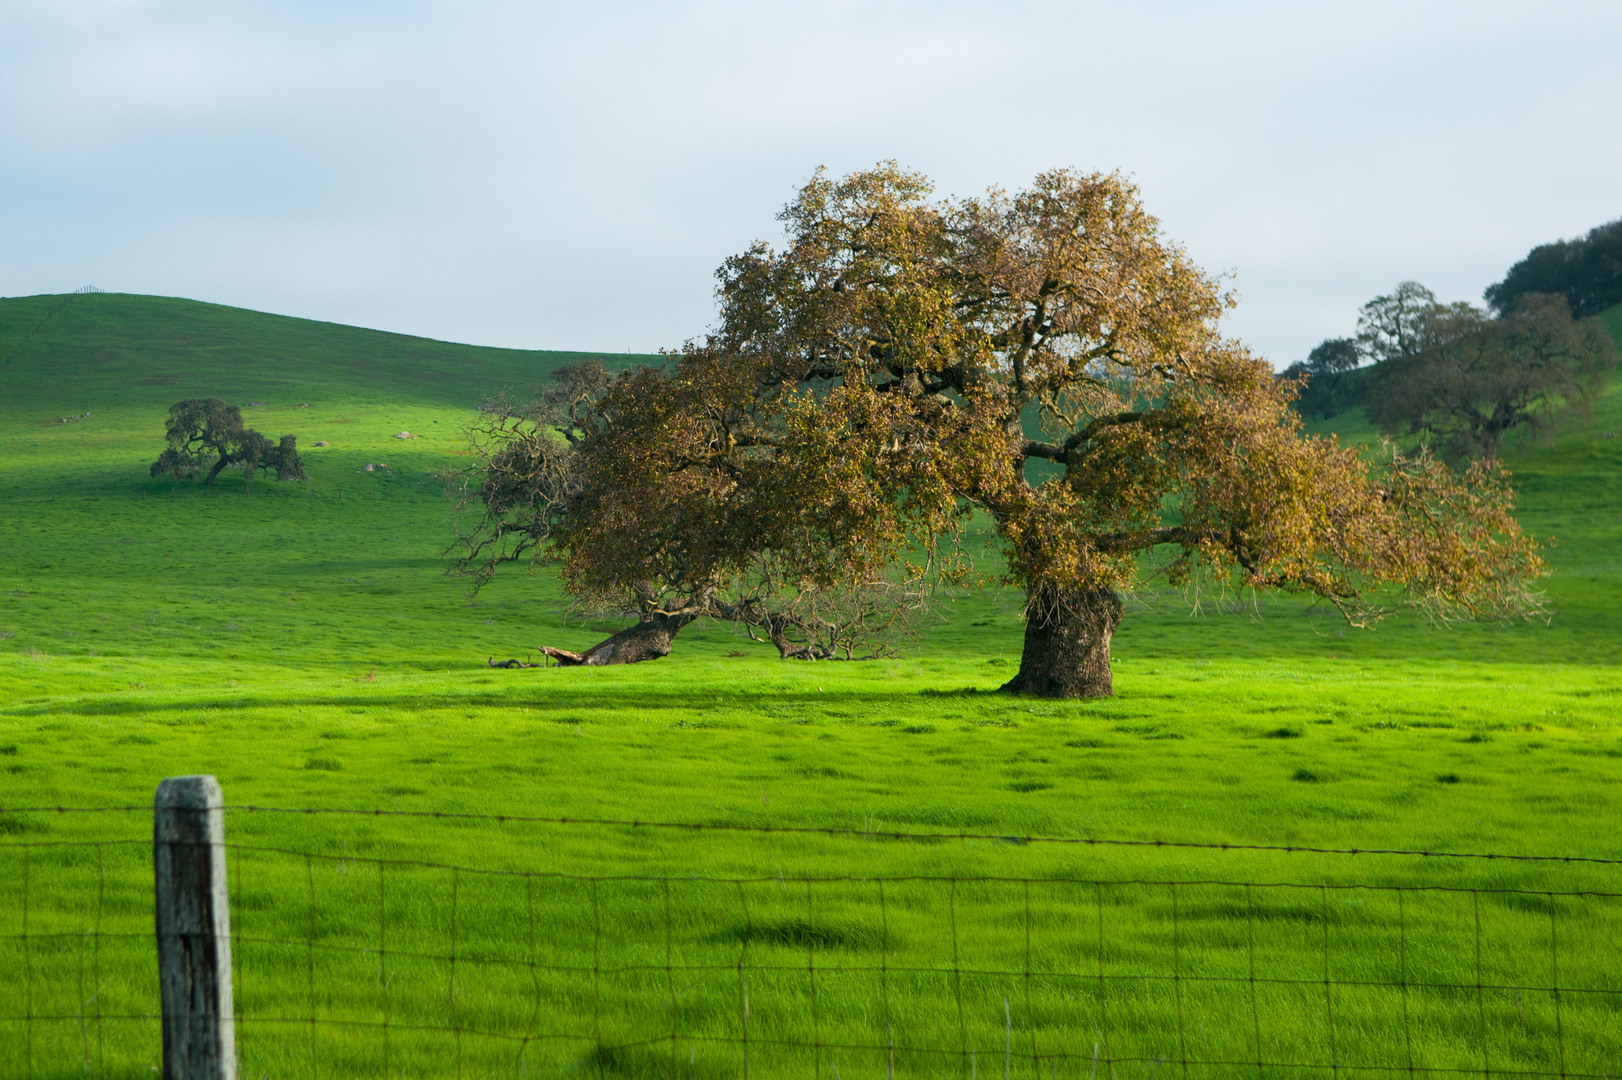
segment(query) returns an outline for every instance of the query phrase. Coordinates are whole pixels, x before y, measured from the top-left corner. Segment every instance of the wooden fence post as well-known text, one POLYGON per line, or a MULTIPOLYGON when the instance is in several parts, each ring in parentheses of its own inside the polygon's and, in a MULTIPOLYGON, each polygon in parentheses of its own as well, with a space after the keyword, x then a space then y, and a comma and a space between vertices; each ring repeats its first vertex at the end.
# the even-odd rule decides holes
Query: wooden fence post
POLYGON ((229 910, 225 862, 222 789, 213 775, 166 778, 157 789, 154 817, 154 856, 157 942, 160 975, 164 1080, 236 1080, 229 910))

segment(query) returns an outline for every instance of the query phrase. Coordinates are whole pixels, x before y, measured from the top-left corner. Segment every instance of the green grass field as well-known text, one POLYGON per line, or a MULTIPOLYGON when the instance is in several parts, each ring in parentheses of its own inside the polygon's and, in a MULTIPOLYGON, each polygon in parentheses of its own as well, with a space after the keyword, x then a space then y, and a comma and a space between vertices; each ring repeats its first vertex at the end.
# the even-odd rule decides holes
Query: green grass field
MULTIPOLYGON (((484 660, 591 644, 616 624, 575 618, 553 579, 513 572, 475 597, 445 573, 450 520, 436 471, 458 463, 475 406, 493 391, 529 394, 570 354, 473 348, 169 299, 97 294, 0 300, 0 806, 147 805, 162 776, 214 772, 234 804, 1360 848, 1408 848, 1621 859, 1622 635, 1622 385, 1612 385, 1589 427, 1511 454, 1525 527, 1550 541, 1549 622, 1433 627, 1409 615, 1362 633, 1296 601, 1142 591, 1115 641, 1116 698, 1063 704, 998 696, 1020 650, 1019 594, 994 588, 959 597, 916 649, 893 661, 793 664, 721 625, 689 628, 668 660, 622 669, 489 670, 484 660), (245 419, 271 436, 296 432, 312 479, 296 486, 225 473, 214 491, 147 478, 170 402, 207 393, 246 403, 245 419)), ((884 1076, 892 1037, 902 1075, 1150 1075, 1163 1066, 1203 1076, 1257 1075, 1256 1061, 1329 1065, 1615 1075, 1622 1067, 1622 922, 1616 899, 1390 890, 1390 886, 1622 893, 1622 866, 936 841, 228 812, 229 840, 258 849, 233 855, 243 1075, 742 1075, 746 997, 754 1075, 884 1076), (1197 882, 1288 882, 1313 888, 1272 891, 1197 882)), ((1 814, 0 1015, 72 1018, 0 1021, 8 1073, 146 1075, 159 1056, 155 1021, 108 1018, 155 1012, 148 814, 1 814), (107 847, 19 847, 75 840, 107 847)), ((1345 438, 1369 437, 1354 416, 1337 424, 1345 438)))

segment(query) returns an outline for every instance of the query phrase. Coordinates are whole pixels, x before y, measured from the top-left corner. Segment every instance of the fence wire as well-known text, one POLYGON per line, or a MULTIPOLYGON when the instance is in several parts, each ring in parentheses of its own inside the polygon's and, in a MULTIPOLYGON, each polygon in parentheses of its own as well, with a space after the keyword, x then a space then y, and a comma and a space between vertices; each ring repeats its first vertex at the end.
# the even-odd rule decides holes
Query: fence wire
MULTIPOLYGON (((1028 844, 1331 855, 1375 855, 1422 858, 1622 866, 1622 859, 1588 856, 1521 853, 1465 852, 1386 848, 1331 848, 1301 845, 1275 845, 1228 842, 1098 837, 1061 837, 1015 833, 941 832, 918 832, 846 827, 776 825, 727 822, 701 823, 630 819, 577 818, 442 811, 419 811, 376 808, 274 807, 250 804, 227 804, 220 809, 229 812, 281 815, 330 815, 381 818, 400 818, 587 827, 593 826, 648 830, 675 830, 688 833, 746 833, 856 838, 927 842, 976 840, 1028 844)), ((0 814, 54 813, 58 814, 149 813, 152 807, 140 804, 96 807, 41 806, 14 808, 0 807, 0 814)))
MULTIPOLYGON (((1622 891, 1452 884, 1366 884, 1159 876, 576 874, 558 868, 494 869, 422 859, 370 857, 228 841, 235 1017, 242 1076, 751 1076, 1160 1077, 1429 1075, 1607 1077, 1622 1073, 1622 891)), ((0 935, 0 1034, 8 1076, 133 1075, 157 1064, 160 1011, 153 933, 151 840, 144 839, 14 840, 0 845, 4 930, 0 935)))

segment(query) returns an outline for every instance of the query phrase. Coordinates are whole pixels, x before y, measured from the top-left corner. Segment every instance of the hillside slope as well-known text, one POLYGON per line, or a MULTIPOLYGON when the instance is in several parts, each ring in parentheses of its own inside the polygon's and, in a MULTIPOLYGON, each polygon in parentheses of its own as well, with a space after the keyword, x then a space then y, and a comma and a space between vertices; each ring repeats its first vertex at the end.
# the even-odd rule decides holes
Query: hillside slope
POLYGON ((0 299, 0 494, 35 496, 104 488, 115 479, 133 484, 161 448, 165 415, 170 404, 186 397, 217 396, 244 407, 245 422, 269 435, 296 434, 307 459, 324 456, 313 444, 324 439, 342 464, 410 462, 428 474, 465 443, 462 431, 479 403, 504 390, 520 398, 532 397, 558 365, 591 355, 611 364, 656 357, 486 348, 249 311, 182 299, 114 294, 69 295, 0 299), (404 429, 422 437, 402 444, 388 441, 404 429))
POLYGON ((1305 841, 1330 845, 1614 852, 1618 775, 1616 702, 1622 691, 1621 441, 1622 396, 1607 394, 1596 425, 1516 457, 1527 529, 1560 540, 1550 551, 1553 622, 1435 627, 1407 615, 1365 634, 1293 598, 1204 597, 1199 618, 1184 593, 1146 589, 1134 598, 1115 644, 1117 698, 1043 703, 988 693, 1008 678, 1021 647, 1020 594, 990 587, 959 598, 918 649, 875 663, 782 663, 772 648, 715 625, 688 628, 667 660, 628 668, 491 671, 486 658, 535 657, 534 646, 587 647, 616 624, 573 617, 552 573, 514 568, 477 596, 445 573, 451 529, 439 471, 466 461, 463 431, 482 395, 505 384, 524 394, 565 354, 484 350, 154 298, 93 296, 0 301, 0 766, 14 805, 141 804, 156 776, 215 771, 237 799, 275 805, 457 808, 602 817, 917 823, 1030 831, 1305 841), (308 460, 308 483, 256 482, 228 473, 213 490, 149 477, 170 401, 206 392, 249 403, 248 421, 272 436, 296 431, 308 460))
MULTIPOLYGON (((538 607, 546 611, 546 644, 589 645, 598 630, 557 624, 566 602, 549 573, 501 578, 477 602, 505 610, 473 619, 464 587, 443 575, 450 526, 438 473, 465 461, 465 429, 481 399, 506 387, 525 397, 561 362, 591 354, 488 349, 158 297, 93 294, 0 300, 0 571, 13 587, 0 615, 1 648, 61 648, 62 603, 97 596, 132 616, 160 593, 190 612, 159 635, 151 616, 126 621, 124 649, 212 656, 224 639, 210 625, 260 626, 259 655, 304 656, 297 626, 330 625, 329 647, 348 658, 435 664, 536 645, 538 607), (209 394, 244 404, 247 421, 272 436, 297 433, 312 479, 297 485, 261 481, 245 499, 241 474, 228 473, 211 493, 147 477, 147 466, 160 450, 166 407, 180 397, 209 394), (291 585, 324 612, 294 610, 282 597, 291 585), (214 588, 228 583, 252 613, 214 588)), ((1613 601, 1622 583, 1616 569, 1622 546, 1622 439, 1621 378, 1598 403, 1593 425, 1561 433, 1552 445, 1510 448, 1524 525, 1536 536, 1550 538, 1552 625, 1431 627, 1410 615, 1365 634, 1290 598, 1192 598, 1149 585, 1136 599, 1117 639, 1117 657, 1343 656, 1622 662, 1622 613, 1613 601)), ((1015 658, 1022 636, 1017 590, 988 590, 959 599, 949 620, 931 630, 927 654, 1015 658)), ((683 637, 678 653, 728 648, 736 640, 696 630, 683 637)), ((1363 441, 1375 435, 1357 411, 1332 422, 1342 437, 1363 441)), ((1606 315, 1622 337, 1622 307, 1606 315)), ((976 548, 992 571, 996 553, 976 548)))
MULTIPOLYGON (((592 355, 612 364, 657 357, 483 348, 161 297, 89 294, 0 299, 0 651, 162 656, 183 666, 204 657, 227 662, 250 657, 324 664, 316 656, 425 661, 446 651, 463 656, 512 650, 512 630, 470 610, 465 584, 444 575, 451 531, 440 472, 465 462, 467 428, 480 401, 502 391, 529 398, 560 363, 592 355), (243 406, 245 422, 272 437, 296 433, 310 479, 294 485, 261 478, 246 495, 242 473, 227 470, 213 490, 149 477, 148 467, 161 449, 167 408, 179 398, 213 395, 243 406)), ((548 577, 523 597, 543 600, 554 612, 566 605, 548 577)), ((0 685, 0 702, 21 688, 0 685)))
POLYGON ((115 294, 69 294, 0 299, 0 407, 11 420, 13 409, 74 414, 115 405, 166 406, 178 398, 213 394, 232 401, 340 398, 346 401, 374 400, 470 407, 506 386, 523 396, 534 392, 553 368, 572 359, 603 354, 480 347, 270 314, 176 298, 115 294))

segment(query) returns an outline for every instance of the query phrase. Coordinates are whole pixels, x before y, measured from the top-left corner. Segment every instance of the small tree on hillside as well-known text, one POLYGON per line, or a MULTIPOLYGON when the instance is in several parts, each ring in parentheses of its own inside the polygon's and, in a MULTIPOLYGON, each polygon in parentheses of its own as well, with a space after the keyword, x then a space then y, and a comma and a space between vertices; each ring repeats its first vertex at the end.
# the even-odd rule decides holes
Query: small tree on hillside
POLYGON ((1119 176, 1048 172, 1018 195, 933 203, 924 178, 889 164, 836 182, 819 173, 783 213, 789 242, 779 251, 758 243, 721 267, 719 325, 660 370, 628 370, 565 424, 540 413, 485 449, 483 522, 469 536, 463 564, 489 567, 517 548, 549 552, 576 595, 641 595, 644 621, 600 646, 708 604, 741 577, 755 586, 752 603, 896 584, 900 598, 935 565, 957 575, 965 566, 949 544, 976 510, 986 513, 1000 538, 1006 579, 1026 589, 1026 636, 1020 671, 1004 689, 1061 698, 1112 693, 1109 647, 1128 590, 1141 572, 1322 596, 1360 624, 1381 615, 1368 590, 1390 582, 1438 615, 1527 613, 1540 560, 1513 520, 1504 473, 1481 465, 1461 480, 1430 457, 1367 459, 1329 439, 1303 438, 1288 402, 1295 387, 1216 328, 1228 300, 1142 208, 1135 189, 1119 176))
POLYGON ((204 486, 211 486, 225 467, 242 466, 250 490, 255 470, 275 471, 278 480, 304 479, 303 462, 296 448, 296 436, 289 434, 274 443, 256 430, 244 427, 239 408, 216 398, 191 398, 172 404, 166 426, 167 446, 150 468, 150 476, 195 477, 207 469, 204 486))
POLYGON ((1369 400, 1369 416, 1389 434, 1424 434, 1434 439, 1449 457, 1495 459, 1509 433, 1519 428, 1535 436, 1561 415, 1586 416, 1593 397, 1602 389, 1605 373, 1618 363, 1615 342, 1597 318, 1574 320, 1562 295, 1523 293, 1507 316, 1496 319, 1470 304, 1432 305, 1416 320, 1413 341, 1407 352, 1392 355, 1375 368, 1376 387, 1369 400))

